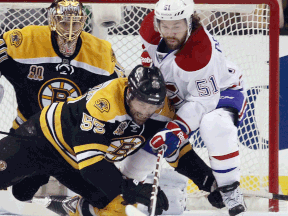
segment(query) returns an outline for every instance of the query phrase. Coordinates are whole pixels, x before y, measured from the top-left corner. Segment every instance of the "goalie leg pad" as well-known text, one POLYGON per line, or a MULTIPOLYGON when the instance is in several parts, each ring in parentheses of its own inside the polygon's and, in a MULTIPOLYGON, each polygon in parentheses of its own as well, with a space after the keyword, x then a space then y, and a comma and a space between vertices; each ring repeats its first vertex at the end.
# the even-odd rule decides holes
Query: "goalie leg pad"
POLYGON ((120 166, 119 168, 122 174, 127 177, 131 179, 135 179, 140 182, 145 180, 148 174, 152 173, 154 171, 157 158, 155 155, 151 154, 146 151, 142 149, 139 150, 139 151, 134 154, 127 157, 121 162, 120 161, 120 166))
POLYGON ((205 115, 202 120, 200 126, 200 133, 203 140, 208 150, 210 158, 210 162, 213 173, 217 181, 218 187, 231 184, 236 181, 240 181, 240 172, 239 168, 240 164, 239 148, 238 145, 237 128, 234 124, 234 114, 231 112, 223 108, 219 108, 205 115))

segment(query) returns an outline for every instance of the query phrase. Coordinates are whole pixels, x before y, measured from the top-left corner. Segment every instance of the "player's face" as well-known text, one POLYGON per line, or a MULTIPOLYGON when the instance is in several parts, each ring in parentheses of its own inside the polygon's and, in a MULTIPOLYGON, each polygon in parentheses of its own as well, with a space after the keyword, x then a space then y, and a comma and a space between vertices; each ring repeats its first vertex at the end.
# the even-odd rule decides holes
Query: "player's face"
POLYGON ((158 109, 162 107, 163 106, 149 104, 139 100, 136 98, 134 98, 134 99, 130 101, 129 106, 130 110, 130 114, 134 121, 136 123, 139 125, 143 125, 155 112, 158 109))
POLYGON ((160 31, 169 49, 173 50, 177 49, 182 45, 186 38, 187 32, 188 31, 187 24, 184 18, 181 20, 176 20, 172 21, 168 20, 161 20, 159 24, 160 31))
POLYGON ((60 15, 56 15, 55 18, 57 23, 57 27, 56 27, 58 34, 60 34, 64 39, 69 41, 73 40, 77 38, 81 32, 84 24, 86 20, 86 17, 84 16, 77 16, 72 14, 70 15, 66 15, 64 16, 60 15))

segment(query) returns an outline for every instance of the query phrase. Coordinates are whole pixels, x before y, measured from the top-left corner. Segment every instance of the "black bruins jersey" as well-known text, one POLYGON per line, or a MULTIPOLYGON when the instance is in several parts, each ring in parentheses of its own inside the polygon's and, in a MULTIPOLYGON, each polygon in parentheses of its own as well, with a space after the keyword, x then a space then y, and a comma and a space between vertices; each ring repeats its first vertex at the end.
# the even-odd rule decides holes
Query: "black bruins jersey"
POLYGON ((21 29, 17 29, 6 32, 0 38, 0 71, 15 88, 18 105, 18 116, 12 127, 15 129, 22 123, 46 106, 58 101, 66 101, 67 97, 76 97, 80 96, 94 86, 111 79, 124 76, 124 71, 122 67, 118 65, 110 43, 107 41, 99 39, 88 33, 82 32, 77 42, 75 53, 71 57, 66 57, 60 53, 55 36, 55 32, 51 32, 48 26, 28 26, 21 29))
POLYGON ((54 103, 44 108, 41 113, 40 120, 41 128, 45 136, 55 148, 70 165, 79 170, 92 165, 100 161, 104 158, 109 161, 114 162, 121 161, 128 155, 134 152, 141 147, 147 139, 152 137, 157 131, 165 126, 167 122, 173 119, 175 112, 168 103, 168 99, 166 97, 164 108, 157 111, 148 119, 144 125, 140 126, 133 122, 131 117, 127 113, 127 105, 125 102, 125 98, 128 82, 127 78, 120 78, 105 82, 95 87, 81 97, 75 98, 69 98, 67 102, 54 103))

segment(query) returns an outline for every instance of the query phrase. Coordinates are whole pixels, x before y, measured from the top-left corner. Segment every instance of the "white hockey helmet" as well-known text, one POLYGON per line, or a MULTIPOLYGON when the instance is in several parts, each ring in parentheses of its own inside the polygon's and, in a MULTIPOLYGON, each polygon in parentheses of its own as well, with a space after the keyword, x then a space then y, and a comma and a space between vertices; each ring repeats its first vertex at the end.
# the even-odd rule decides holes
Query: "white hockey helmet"
POLYGON ((192 16, 194 13, 194 1, 192 0, 160 0, 156 3, 155 10, 155 14, 154 18, 155 26, 161 34, 159 26, 159 21, 162 20, 178 20, 185 19, 187 23, 188 29, 188 31, 187 40, 190 35, 192 30, 192 16))

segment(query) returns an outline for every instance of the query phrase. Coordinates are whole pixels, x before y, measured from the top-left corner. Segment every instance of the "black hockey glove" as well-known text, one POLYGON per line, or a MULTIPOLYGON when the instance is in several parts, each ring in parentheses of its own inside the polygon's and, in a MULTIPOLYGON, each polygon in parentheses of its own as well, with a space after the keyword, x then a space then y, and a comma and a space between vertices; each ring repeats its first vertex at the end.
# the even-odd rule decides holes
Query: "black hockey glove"
MULTIPOLYGON (((136 181, 132 179, 127 179, 129 180, 123 180, 122 187, 122 191, 123 199, 130 204, 140 203, 144 205, 149 207, 152 189, 152 184, 146 184, 148 183, 143 184, 136 181)), ((157 201, 155 214, 160 216, 163 212, 163 209, 167 211, 169 207, 169 203, 167 198, 164 192, 158 187, 157 201)))

